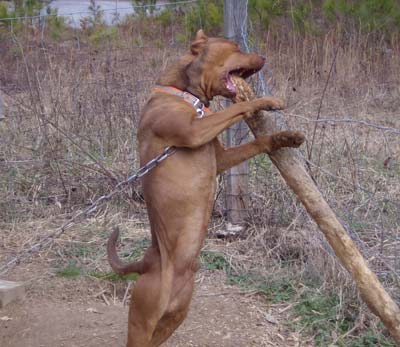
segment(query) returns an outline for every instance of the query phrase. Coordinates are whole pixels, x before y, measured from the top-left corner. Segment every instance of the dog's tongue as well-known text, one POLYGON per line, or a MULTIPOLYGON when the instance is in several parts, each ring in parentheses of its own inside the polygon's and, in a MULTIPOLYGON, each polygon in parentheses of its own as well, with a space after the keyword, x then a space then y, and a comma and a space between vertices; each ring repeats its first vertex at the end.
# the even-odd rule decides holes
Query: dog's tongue
POLYGON ((228 73, 226 86, 229 91, 234 94, 236 94, 236 85, 232 78, 231 74, 228 73))

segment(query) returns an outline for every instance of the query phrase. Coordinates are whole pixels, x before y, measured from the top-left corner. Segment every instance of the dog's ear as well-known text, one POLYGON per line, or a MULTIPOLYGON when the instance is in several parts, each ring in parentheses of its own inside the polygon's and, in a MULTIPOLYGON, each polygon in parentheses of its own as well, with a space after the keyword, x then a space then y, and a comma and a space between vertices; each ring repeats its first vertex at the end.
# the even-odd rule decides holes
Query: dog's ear
POLYGON ((199 29, 196 34, 195 41, 202 40, 207 41, 208 37, 207 37, 202 29, 199 29))
POLYGON ((203 49, 208 39, 208 38, 204 33, 202 29, 200 29, 196 34, 195 40, 192 44, 191 47, 191 51, 193 55, 198 55, 203 49))

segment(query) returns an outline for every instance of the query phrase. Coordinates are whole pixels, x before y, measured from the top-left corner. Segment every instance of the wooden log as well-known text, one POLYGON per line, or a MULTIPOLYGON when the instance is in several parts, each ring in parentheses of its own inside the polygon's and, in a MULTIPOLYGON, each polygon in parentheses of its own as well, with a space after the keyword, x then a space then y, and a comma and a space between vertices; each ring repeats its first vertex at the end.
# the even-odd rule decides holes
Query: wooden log
MULTIPOLYGON (((305 169, 296 149, 283 148, 268 155, 278 169, 285 181, 294 192, 322 231, 336 254, 355 281, 362 298, 374 314, 380 318, 396 342, 400 347, 400 311, 398 306, 386 291, 376 276, 371 270, 355 244, 339 221, 305 169)), ((273 114, 262 111, 247 119, 247 123, 255 136, 270 134, 287 128, 284 118, 277 112, 273 114)), ((235 102, 255 99, 253 91, 244 80, 236 77, 235 82, 239 90, 235 102)))

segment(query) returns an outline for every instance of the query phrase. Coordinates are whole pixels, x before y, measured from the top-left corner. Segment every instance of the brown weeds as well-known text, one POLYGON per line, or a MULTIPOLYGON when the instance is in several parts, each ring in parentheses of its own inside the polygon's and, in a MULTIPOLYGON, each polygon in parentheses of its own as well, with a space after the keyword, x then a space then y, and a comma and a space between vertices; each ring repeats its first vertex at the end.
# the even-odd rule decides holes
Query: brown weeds
MULTIPOLYGON (((188 42, 178 43, 173 34, 180 28, 162 30, 153 23, 151 29, 130 22, 118 29, 115 38, 91 42, 84 32, 69 32, 65 41, 57 42, 46 36, 43 42, 34 34, 10 37, 0 45, 6 51, 0 62, 0 91, 5 101, 6 119, 0 121, 0 212, 2 240, 1 251, 3 259, 27 248, 72 213, 113 187, 115 183, 138 167, 135 133, 139 113, 161 69, 187 49, 188 42)), ((399 116, 400 101, 400 45, 398 39, 391 42, 372 40, 365 34, 355 33, 349 34, 337 29, 320 36, 308 34, 293 36, 283 32, 267 32, 264 41, 268 65, 266 77, 275 94, 284 98, 288 106, 285 113, 292 128, 303 129, 309 141, 302 151, 306 160, 310 157, 309 170, 324 195, 344 223, 375 271, 395 296, 399 298, 400 164, 399 116), (315 131, 315 141, 310 142, 315 131)), ((348 300, 357 297, 351 281, 336 260, 329 247, 266 157, 260 156, 250 162, 250 178, 251 192, 247 232, 223 249, 231 267, 239 272, 254 271, 265 276, 285 270, 295 274, 299 283, 313 278, 327 288, 332 288, 348 300)), ((80 233, 99 220, 104 231, 110 230, 117 210, 119 219, 134 215, 140 220, 146 220, 139 187, 133 187, 105 207, 95 219, 74 230, 69 240, 67 235, 49 252, 53 260, 67 244, 81 239, 80 233)), ((215 206, 219 217, 214 220, 214 228, 218 227, 224 212, 222 193, 215 206)), ((107 231, 99 239, 93 234, 83 242, 92 242, 102 248, 107 231)), ((94 257, 94 266, 105 254, 101 253, 94 257)))

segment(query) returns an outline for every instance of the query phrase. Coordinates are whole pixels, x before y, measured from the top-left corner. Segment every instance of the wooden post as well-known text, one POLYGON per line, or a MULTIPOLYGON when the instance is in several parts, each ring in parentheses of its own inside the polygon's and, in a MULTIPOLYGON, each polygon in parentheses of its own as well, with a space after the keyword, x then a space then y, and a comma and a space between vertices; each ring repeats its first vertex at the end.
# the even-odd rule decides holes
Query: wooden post
MULTIPOLYGON (((398 306, 386 291, 376 276, 371 270, 355 244, 337 218, 335 214, 327 203, 309 175, 298 155, 297 150, 284 148, 268 155, 278 169, 288 185, 297 196, 323 233, 339 259, 352 276, 363 299, 373 313, 378 315, 400 347, 400 310, 398 306)), ((262 111, 245 120, 255 136, 270 134, 288 128, 285 120, 279 112, 269 113, 262 111)), ((236 101, 244 101, 256 98, 252 91, 245 82, 237 81, 241 86, 240 96, 236 101)))
MULTIPOLYGON (((226 201, 227 221, 235 225, 242 224, 247 214, 247 200, 249 192, 248 175, 249 177, 249 167, 248 162, 244 162, 227 171, 226 176, 226 201)), ((242 26, 246 25, 246 18, 244 14, 247 9, 245 0, 224 0, 224 36, 228 39, 232 40, 240 44, 243 50, 243 42, 244 38, 241 34, 242 26)), ((236 146, 244 142, 248 137, 248 128, 244 121, 239 121, 226 130, 227 146, 230 147, 236 146)), ((227 101, 225 106, 229 106, 231 102, 227 101)))

